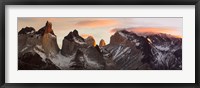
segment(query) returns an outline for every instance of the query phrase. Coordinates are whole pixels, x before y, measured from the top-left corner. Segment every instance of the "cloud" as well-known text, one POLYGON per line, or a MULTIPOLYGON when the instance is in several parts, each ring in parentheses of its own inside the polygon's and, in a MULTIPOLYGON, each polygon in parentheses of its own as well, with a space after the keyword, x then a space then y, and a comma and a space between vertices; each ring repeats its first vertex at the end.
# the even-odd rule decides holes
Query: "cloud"
POLYGON ((107 19, 101 19, 97 20, 87 20, 81 21, 77 23, 76 22, 76 26, 86 28, 94 28, 103 27, 112 26, 117 24, 119 23, 115 20, 107 19))
POLYGON ((147 32, 156 33, 164 33, 174 35, 181 37, 182 35, 182 33, 179 33, 181 32, 175 29, 170 28, 158 27, 140 27, 132 28, 134 27, 130 28, 115 28, 110 30, 110 33, 113 34, 117 31, 124 30, 125 30, 137 33, 143 33, 147 32))

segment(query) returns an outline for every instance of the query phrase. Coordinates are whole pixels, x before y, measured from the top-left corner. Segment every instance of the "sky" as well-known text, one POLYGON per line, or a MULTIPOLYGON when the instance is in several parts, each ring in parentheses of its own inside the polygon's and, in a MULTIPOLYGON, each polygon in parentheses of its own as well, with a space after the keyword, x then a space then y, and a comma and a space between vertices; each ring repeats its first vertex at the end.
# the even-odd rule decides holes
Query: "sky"
POLYGON ((130 31, 142 33, 141 32, 165 33, 177 36, 182 37, 183 27, 183 19, 180 17, 173 17, 159 18, 155 18, 149 17, 151 18, 143 17, 138 18, 130 17, 119 17, 115 18, 107 17, 100 18, 88 17, 74 17, 76 18, 68 17, 18 17, 18 26, 17 28, 19 32, 22 28, 28 27, 32 27, 36 29, 36 31, 45 26, 46 21, 48 21, 52 23, 52 28, 54 32, 57 37, 57 42, 60 48, 61 48, 62 44, 62 41, 66 35, 68 35, 69 32, 74 30, 74 29, 78 30, 80 36, 84 37, 82 38, 86 38, 89 36, 93 36, 96 41, 97 45, 101 41, 99 40, 104 39, 107 45, 110 41, 110 36, 114 34, 117 30, 126 29, 130 31))

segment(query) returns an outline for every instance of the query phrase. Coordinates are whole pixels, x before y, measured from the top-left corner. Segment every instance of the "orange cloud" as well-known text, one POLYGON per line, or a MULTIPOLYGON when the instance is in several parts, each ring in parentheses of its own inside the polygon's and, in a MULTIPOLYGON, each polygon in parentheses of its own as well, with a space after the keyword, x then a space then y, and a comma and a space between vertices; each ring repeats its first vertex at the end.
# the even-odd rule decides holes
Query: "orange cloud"
POLYGON ((147 27, 139 27, 137 28, 129 28, 121 29, 117 28, 110 30, 111 35, 112 34, 116 32, 117 31, 121 30, 125 30, 137 33, 143 33, 147 32, 154 33, 164 33, 173 35, 179 37, 179 38, 182 37, 182 33, 181 35, 180 32, 178 30, 167 28, 161 28, 147 27))
POLYGON ((135 28, 131 31, 139 33, 147 32, 160 33, 173 33, 178 31, 166 28, 147 28, 143 27, 145 28, 141 27, 142 28, 135 28))
POLYGON ((76 24, 77 26, 87 28, 91 28, 104 27, 115 25, 118 23, 116 20, 104 19, 100 19, 102 20, 89 20, 81 21, 76 24))

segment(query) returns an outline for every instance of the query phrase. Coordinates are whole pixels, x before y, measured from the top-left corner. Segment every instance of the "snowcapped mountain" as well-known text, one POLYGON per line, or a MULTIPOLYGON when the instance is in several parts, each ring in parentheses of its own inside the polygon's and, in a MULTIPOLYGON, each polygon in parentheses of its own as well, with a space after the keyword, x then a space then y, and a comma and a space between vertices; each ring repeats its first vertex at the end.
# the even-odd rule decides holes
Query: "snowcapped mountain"
POLYGON ((121 67, 118 69, 140 69, 144 70, 149 69, 163 69, 161 70, 168 69, 174 70, 178 69, 182 69, 182 39, 170 35, 159 33, 161 34, 141 35, 137 35, 136 33, 125 31, 127 30, 122 30, 124 31, 120 31, 116 32, 113 36, 111 36, 110 44, 109 44, 104 47, 103 48, 112 54, 112 58, 118 67, 121 67))
MULTIPOLYGON (((69 33, 63 40, 63 45, 61 50, 61 54, 65 56, 66 57, 68 57, 73 56, 73 57, 70 61, 68 68, 71 69, 78 69, 73 67, 78 67, 84 69, 104 69, 104 66, 105 62, 103 56, 100 51, 101 50, 98 50, 94 44, 95 41, 94 40, 91 44, 91 42, 85 42, 90 40, 88 39, 84 39, 80 36, 79 35, 77 30, 73 30, 75 31, 69 33), (79 63, 84 64, 82 65, 76 64, 79 63), (77 63, 75 63, 76 61, 77 63)), ((90 39, 91 41, 91 38, 90 39)))
POLYGON ((154 58, 153 59, 152 64, 154 65, 154 69, 182 69, 182 39, 180 38, 175 37, 170 35, 159 33, 161 34, 156 34, 147 36, 147 39, 151 42, 150 44, 152 48, 151 51, 153 55, 154 58))
POLYGON ((18 36, 18 58, 19 66, 18 64, 19 69, 55 69, 60 69, 51 62, 50 58, 54 57, 59 51, 58 44, 57 46, 56 40, 56 36, 53 32, 52 28, 52 24, 51 23, 47 21, 46 25, 42 28, 37 31, 35 31, 35 29, 31 27, 21 28, 23 29, 19 31, 18 36), (35 65, 33 68, 32 65, 35 65), (36 59, 32 58, 35 57, 36 59), (41 65, 43 66, 40 66, 41 65))
POLYGON ((80 36, 77 30, 72 31, 64 37, 62 47, 60 50, 57 43, 57 38, 53 31, 52 27, 52 23, 47 21, 44 27, 43 27, 37 31, 32 27, 26 27, 21 29, 18 33, 18 69, 21 70, 71 70, 114 70, 149 70, 153 69, 154 70, 178 70, 182 69, 182 39, 171 35, 159 33, 160 34, 145 33, 147 34, 139 34, 131 32, 125 31, 127 30, 118 31, 110 37, 110 43, 106 45, 105 41, 102 39, 98 45, 96 44, 95 39, 91 36, 85 39, 80 36))
POLYGON ((110 52, 112 56, 111 56, 114 61, 119 69, 127 70, 136 69, 151 69, 150 64, 149 65, 151 58, 152 60, 152 54, 150 53, 151 51, 149 50, 150 46, 149 47, 148 41, 145 40, 144 37, 139 36, 134 33, 129 32, 124 30, 125 31, 121 31, 117 32, 112 36, 111 37, 110 44, 107 45, 103 47, 108 52, 110 52))

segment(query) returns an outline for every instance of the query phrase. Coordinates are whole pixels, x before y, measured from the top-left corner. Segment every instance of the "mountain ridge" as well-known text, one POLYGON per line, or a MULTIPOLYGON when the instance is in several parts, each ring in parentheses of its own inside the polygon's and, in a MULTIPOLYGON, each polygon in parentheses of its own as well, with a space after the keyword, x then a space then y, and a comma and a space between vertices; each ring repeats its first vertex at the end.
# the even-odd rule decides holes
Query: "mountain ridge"
POLYGON ((177 38, 174 36, 167 34, 160 33, 156 34, 149 34, 151 33, 143 34, 139 34, 125 30, 121 30, 114 33, 110 38, 110 43, 107 45, 103 39, 96 45, 95 39, 91 36, 85 39, 81 37, 76 29, 70 32, 63 38, 62 46, 61 50, 58 46, 57 42, 57 38, 53 31, 52 27, 52 23, 47 21, 44 27, 40 28, 37 32, 33 27, 26 27, 21 29, 18 33, 18 59, 19 61, 18 66, 18 70, 33 69, 31 64, 35 64, 39 66, 35 66, 34 65, 34 69, 41 69, 39 70, 45 69, 56 70, 60 69, 64 70, 68 69, 69 70, 112 70, 152 70, 150 69, 157 70, 182 70, 182 38, 177 38), (34 62, 34 59, 32 58, 33 63, 25 61, 32 57, 31 56, 35 57, 40 64, 34 62), (28 68, 23 67, 24 63, 29 64, 28 68), (45 65, 46 67, 42 66, 45 65))

